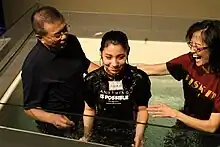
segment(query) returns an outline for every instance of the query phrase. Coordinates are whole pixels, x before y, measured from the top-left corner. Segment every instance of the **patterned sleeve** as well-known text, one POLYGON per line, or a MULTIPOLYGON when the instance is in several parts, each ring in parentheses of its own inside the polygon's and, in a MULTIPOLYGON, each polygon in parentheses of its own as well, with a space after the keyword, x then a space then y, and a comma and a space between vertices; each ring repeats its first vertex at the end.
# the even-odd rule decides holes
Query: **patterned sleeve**
POLYGON ((190 61, 190 57, 189 53, 187 54, 185 54, 171 60, 166 63, 167 68, 169 72, 175 79, 179 81, 183 79, 184 77, 184 73, 188 70, 187 67, 188 65, 189 67, 190 61))
POLYGON ((142 74, 142 78, 138 80, 135 88, 134 89, 133 95, 135 99, 136 105, 139 106, 148 106, 148 102, 151 96, 151 83, 149 78, 147 74, 143 73, 142 74))

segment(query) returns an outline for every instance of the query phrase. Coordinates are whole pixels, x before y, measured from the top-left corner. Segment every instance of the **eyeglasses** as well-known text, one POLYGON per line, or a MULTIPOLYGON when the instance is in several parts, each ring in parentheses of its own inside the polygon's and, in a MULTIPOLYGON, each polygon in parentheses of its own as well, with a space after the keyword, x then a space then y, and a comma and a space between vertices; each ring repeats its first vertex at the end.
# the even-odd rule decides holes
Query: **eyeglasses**
POLYGON ((58 32, 54 34, 54 37, 58 38, 56 39, 61 39, 62 36, 67 34, 68 33, 70 29, 70 25, 68 24, 67 24, 62 28, 64 29, 62 29, 58 32))
POLYGON ((198 47, 192 44, 192 42, 187 42, 188 45, 190 49, 192 49, 197 52, 201 52, 200 51, 208 49, 208 47, 198 47))

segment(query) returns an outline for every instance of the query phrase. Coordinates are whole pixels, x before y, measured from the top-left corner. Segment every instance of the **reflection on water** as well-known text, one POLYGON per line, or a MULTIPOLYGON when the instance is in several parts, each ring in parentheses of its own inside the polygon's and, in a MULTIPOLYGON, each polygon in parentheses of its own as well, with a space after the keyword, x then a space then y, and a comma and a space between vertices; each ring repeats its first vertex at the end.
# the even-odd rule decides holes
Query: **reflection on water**
POLYGON ((33 131, 37 131, 36 127, 35 126, 35 121, 34 121, 28 117, 28 116, 24 114, 23 108, 22 108, 18 105, 22 105, 23 101, 22 89, 22 85, 20 82, 18 86, 12 94, 10 98, 7 103, 12 104, 16 105, 15 106, 7 105, 5 105, 2 109, 0 113, 0 125, 6 126, 9 127, 21 129, 33 131), (19 106, 16 106, 17 105, 19 106))
MULTIPOLYGON (((176 81, 169 76, 165 76, 161 77, 150 77, 152 86, 152 96, 150 100, 149 105, 152 104, 165 103, 174 108, 178 109, 182 107, 183 105, 183 96, 180 82, 176 81)), ((159 147, 163 146, 164 142, 164 138, 169 131, 170 130, 169 128, 153 126, 149 126, 146 130, 145 137, 145 146, 152 147, 159 147)), ((175 123, 175 119, 169 118, 152 118, 150 115, 149 122, 151 124, 155 124, 163 126, 173 126, 175 123)))
MULTIPOLYGON (((174 80, 169 76, 166 76, 162 77, 149 77, 151 78, 152 88, 152 98, 151 98, 149 103, 151 104, 162 103, 166 103, 168 104, 172 107, 178 109, 182 107, 183 105, 183 96, 181 87, 181 83, 174 80)), ((11 106, 7 105, 1 110, 0 115, 0 125, 16 128, 21 129, 33 131, 37 131, 36 127, 35 126, 35 122, 24 114, 23 109, 17 106, 11 106)), ((175 139, 169 139, 169 137, 173 135, 171 129, 169 128, 164 127, 148 125, 145 135, 145 146, 150 147, 159 147, 164 146, 164 142, 171 144, 170 141, 172 141, 175 139)), ((20 83, 12 95, 8 102, 8 103, 13 104, 19 105, 22 104, 22 94, 21 83, 20 83)), ((174 125, 175 124, 175 120, 174 119, 154 118, 150 117, 149 119, 149 123, 158 125, 167 126, 169 127, 174 125)), ((192 135, 190 136, 195 136, 195 134, 191 133, 186 133, 192 135)), ((188 139, 188 140, 191 144, 193 142, 188 139)), ((198 145, 196 141, 195 142, 196 139, 193 141, 198 145)), ((189 132, 191 131, 186 131, 189 132)), ((170 145, 173 146, 175 145, 170 145)))

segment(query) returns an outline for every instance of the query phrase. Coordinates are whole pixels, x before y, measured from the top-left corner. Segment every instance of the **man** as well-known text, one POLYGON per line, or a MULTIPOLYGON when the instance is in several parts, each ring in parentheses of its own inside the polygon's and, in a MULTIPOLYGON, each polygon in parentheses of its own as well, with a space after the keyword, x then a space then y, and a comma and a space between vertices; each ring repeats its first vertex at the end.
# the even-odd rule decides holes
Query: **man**
POLYGON ((59 11, 52 7, 48 6, 44 6, 35 11, 32 15, 31 20, 32 26, 37 38, 37 43, 33 48, 24 61, 22 69, 22 76, 24 100, 25 113, 35 119, 39 129, 42 132, 54 135, 66 136, 73 132, 76 127, 80 117, 69 115, 72 113, 82 114, 84 109, 84 104, 82 96, 82 90, 84 85, 83 78, 83 74, 99 67, 87 59, 76 36, 72 35, 68 33, 68 24, 66 24, 63 16, 59 11))

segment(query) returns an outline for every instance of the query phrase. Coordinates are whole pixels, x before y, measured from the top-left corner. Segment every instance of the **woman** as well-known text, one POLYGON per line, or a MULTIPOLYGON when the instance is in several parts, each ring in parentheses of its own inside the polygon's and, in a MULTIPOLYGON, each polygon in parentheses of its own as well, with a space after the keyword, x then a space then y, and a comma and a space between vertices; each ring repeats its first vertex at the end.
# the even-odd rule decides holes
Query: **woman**
POLYGON ((165 75, 170 74, 177 80, 182 80, 185 101, 183 110, 179 111, 172 108, 165 104, 161 104, 149 106, 148 111, 155 117, 170 117, 178 119, 178 125, 187 128, 194 129, 207 132, 215 133, 219 133, 220 115, 220 26, 220 22, 215 20, 205 20, 200 22, 197 22, 190 27, 187 32, 186 37, 190 50, 190 52, 186 54, 180 56, 165 63, 152 65, 142 65, 138 67, 144 70, 147 74, 152 75, 165 75))
POLYGON ((101 59, 103 63, 103 66, 93 72, 89 73, 85 78, 86 88, 85 94, 84 127, 84 136, 80 139, 88 142, 88 140, 101 143, 117 146, 130 146, 134 141, 134 146, 138 147, 142 145, 143 138, 145 126, 148 118, 148 114, 146 109, 148 104, 149 98, 151 97, 150 86, 150 81, 146 73, 128 64, 126 64, 128 57, 130 48, 128 42, 127 36, 123 32, 117 31, 110 31, 103 35, 100 49, 101 59), (134 137, 133 129, 134 123, 125 123, 114 121, 112 119, 115 119, 123 121, 130 121, 134 120, 134 117, 138 123, 136 125, 136 132, 134 137), (88 117, 91 116, 95 116, 95 115, 106 118, 110 118, 111 120, 107 121, 99 119, 96 120, 94 127, 93 128, 94 117, 88 117), (94 131, 92 135, 92 127, 94 131))

